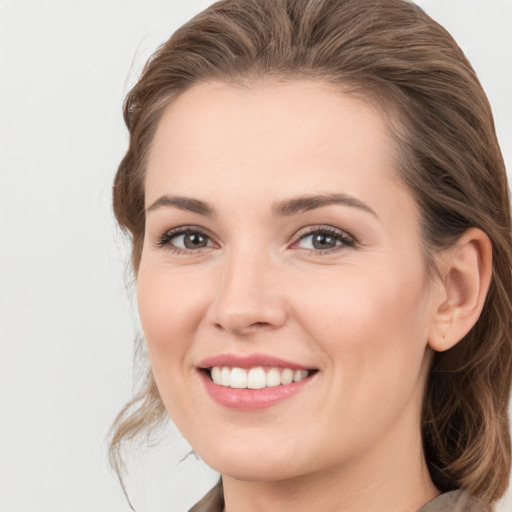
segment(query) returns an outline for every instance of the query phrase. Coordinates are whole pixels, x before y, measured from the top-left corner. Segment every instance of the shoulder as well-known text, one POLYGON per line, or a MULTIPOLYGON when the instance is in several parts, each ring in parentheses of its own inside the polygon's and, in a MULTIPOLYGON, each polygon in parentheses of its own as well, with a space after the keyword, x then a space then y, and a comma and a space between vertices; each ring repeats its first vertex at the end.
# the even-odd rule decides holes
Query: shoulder
POLYGON ((429 502, 416 512, 491 512, 491 509, 488 508, 466 491, 462 490, 457 490, 442 494, 429 502))

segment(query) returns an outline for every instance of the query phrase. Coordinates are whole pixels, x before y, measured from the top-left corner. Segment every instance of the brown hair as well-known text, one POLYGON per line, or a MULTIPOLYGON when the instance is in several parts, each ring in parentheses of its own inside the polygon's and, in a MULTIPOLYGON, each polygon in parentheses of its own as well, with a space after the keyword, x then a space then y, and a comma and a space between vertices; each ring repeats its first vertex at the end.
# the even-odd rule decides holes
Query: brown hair
MULTIPOLYGON (((512 258, 510 210, 506 172, 496 136, 491 108, 473 69, 450 35, 413 3, 406 0, 223 0, 209 7, 175 32, 147 63, 141 77, 124 102, 124 117, 130 133, 130 146, 119 167, 114 184, 114 211, 120 226, 132 236, 132 268, 137 275, 144 233, 144 166, 160 116, 172 99, 196 83, 212 80, 250 84, 261 78, 281 79, 306 78, 323 80, 378 102, 390 114, 390 131, 398 147, 397 170, 416 198, 421 211, 423 234, 427 257, 455 242, 468 227, 479 227, 489 236, 493 247, 493 268, 491 284, 482 315, 468 335, 451 350, 434 355, 424 398, 422 426, 425 454, 434 484, 443 491, 463 487, 490 504, 506 491, 510 466, 510 439, 507 410, 512 374, 512 258)), ((148 366, 140 393, 122 410, 114 423, 110 448, 111 461, 119 475, 122 470, 121 443, 155 428, 167 416, 148 366)))

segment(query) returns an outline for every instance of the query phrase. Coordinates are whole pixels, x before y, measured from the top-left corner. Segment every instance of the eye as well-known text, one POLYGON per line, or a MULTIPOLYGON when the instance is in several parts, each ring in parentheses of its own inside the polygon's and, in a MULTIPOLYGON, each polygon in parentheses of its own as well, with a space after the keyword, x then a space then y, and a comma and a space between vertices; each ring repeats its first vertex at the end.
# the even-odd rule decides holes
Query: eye
POLYGON ((340 249, 344 247, 355 247, 355 239, 343 231, 335 228, 327 227, 322 228, 310 230, 306 233, 299 233, 299 239, 294 245, 295 248, 304 249, 319 252, 329 252, 340 249))
POLYGON ((165 246, 171 250, 178 253, 184 251, 193 251, 205 248, 211 247, 214 245, 210 237, 205 233, 197 229, 191 228, 177 228, 166 232, 157 242, 157 245, 162 247, 165 246))

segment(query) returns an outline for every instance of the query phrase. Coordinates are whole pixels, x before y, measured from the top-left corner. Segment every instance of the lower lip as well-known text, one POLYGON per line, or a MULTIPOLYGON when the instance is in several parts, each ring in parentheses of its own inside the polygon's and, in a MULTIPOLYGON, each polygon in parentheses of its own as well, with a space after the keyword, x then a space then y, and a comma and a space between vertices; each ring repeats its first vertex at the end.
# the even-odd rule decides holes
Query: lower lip
POLYGON ((223 406, 234 409, 245 410, 258 410, 267 408, 295 395, 305 387, 314 378, 314 374, 298 382, 287 385, 282 385, 260 389, 237 389, 225 386, 215 384, 204 370, 198 372, 209 395, 214 401, 223 406))

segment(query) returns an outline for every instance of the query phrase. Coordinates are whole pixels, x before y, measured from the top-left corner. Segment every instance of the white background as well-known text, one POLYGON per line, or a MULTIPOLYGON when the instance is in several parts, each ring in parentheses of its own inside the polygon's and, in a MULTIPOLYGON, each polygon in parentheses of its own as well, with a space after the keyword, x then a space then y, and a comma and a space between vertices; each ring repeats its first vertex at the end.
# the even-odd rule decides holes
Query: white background
MULTIPOLYGON (((116 229, 111 211, 111 183, 118 163, 126 147, 127 135, 121 116, 122 99, 135 80, 148 55, 180 25, 211 2, 206 0, 86 1, 0 0, 0 512, 116 512, 129 510, 115 478, 107 466, 105 436, 116 413, 131 394, 131 356, 137 318, 123 282, 128 249, 116 229)), ((491 100, 508 169, 512 167, 512 0, 423 0, 419 3, 451 32, 471 59, 491 100)), ((215 481, 216 475, 191 457, 179 464, 189 447, 172 431, 163 448, 134 463, 128 486, 138 510, 179 512, 187 510, 215 481)), ((511 491, 497 509, 501 512, 512 511, 511 491)))

